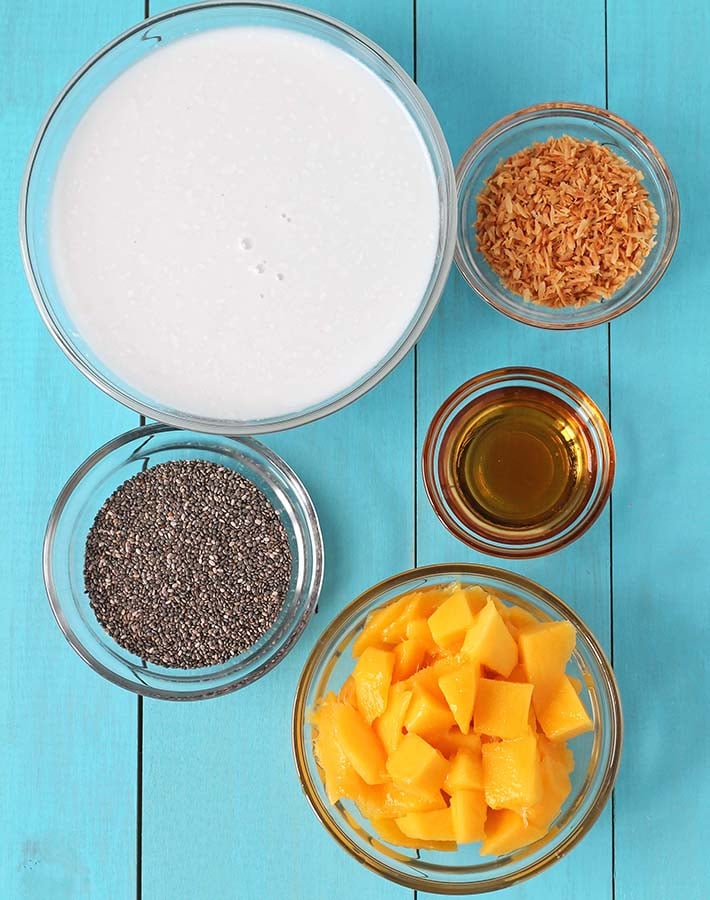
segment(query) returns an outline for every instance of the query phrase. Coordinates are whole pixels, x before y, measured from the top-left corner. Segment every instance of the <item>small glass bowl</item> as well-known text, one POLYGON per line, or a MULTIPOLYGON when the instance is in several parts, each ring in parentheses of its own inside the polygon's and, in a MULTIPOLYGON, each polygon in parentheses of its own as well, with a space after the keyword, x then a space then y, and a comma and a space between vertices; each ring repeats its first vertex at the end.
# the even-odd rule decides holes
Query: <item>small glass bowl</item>
POLYGON ((599 516, 607 501, 612 488, 615 471, 615 450, 611 431, 602 413, 590 397, 570 381, 545 370, 527 367, 494 369, 469 380, 447 398, 433 417, 424 441, 422 457, 423 479, 427 495, 438 518, 454 536, 478 551, 503 558, 529 558, 547 554, 566 546, 586 531, 599 516), (565 404, 583 427, 579 434, 587 444, 587 454, 590 461, 590 486, 584 498, 567 516, 563 514, 553 522, 522 529, 485 522, 469 513, 452 499, 451 459, 447 449, 447 440, 451 432, 457 429, 470 404, 503 387, 542 390, 565 404))
POLYGON ((456 186, 452 162, 444 134, 424 95, 398 63, 365 36, 334 19, 299 7, 266 2, 224 2, 209 0, 152 16, 117 37, 89 59, 62 90, 42 122, 27 163, 20 194, 19 231, 21 254, 28 283, 43 321, 65 355, 89 380, 117 401, 143 415, 177 427, 218 434, 261 434, 290 428, 321 418, 346 406, 370 390, 398 365, 420 336, 435 309, 447 280, 453 259, 456 227, 456 186), (145 394, 110 370, 76 330, 58 289, 49 250, 48 218, 54 176, 67 143, 89 105, 110 83, 133 64, 155 52, 155 48, 217 27, 270 26, 316 37, 353 57, 387 85, 410 115, 430 159, 438 190, 438 245, 431 275, 415 312, 400 337, 379 362, 352 385, 316 405, 280 416, 250 419, 219 419, 202 415, 198 409, 175 409, 145 394))
POLYGON ((525 108, 502 119, 489 127, 467 149, 457 166, 456 177, 459 192, 457 238, 455 262, 470 286, 490 305, 519 322, 550 329, 569 329, 586 327, 609 321, 635 306, 655 287, 668 267, 678 240, 680 220, 679 198, 673 178, 665 161, 653 144, 636 128, 618 116, 597 107, 574 103, 546 103, 525 108), (528 301, 506 288, 478 250, 474 225, 477 213, 477 197, 499 162, 533 143, 565 135, 582 140, 594 140, 606 146, 644 174, 643 183, 659 216, 656 241, 639 274, 630 278, 610 299, 577 307, 552 308, 528 301))
POLYGON ((334 839, 361 863, 387 879, 417 890, 450 895, 474 894, 509 887, 549 867, 569 851, 588 833, 609 798, 619 767, 623 735, 621 702, 613 673, 600 646, 586 625, 563 601, 529 579, 491 567, 468 564, 438 564, 404 572, 375 585, 352 602, 328 626, 308 658, 298 686, 293 713, 293 743, 296 765, 303 790, 314 812, 334 839), (316 703, 331 690, 337 692, 353 669, 352 646, 371 612, 405 592, 455 582, 467 585, 478 584, 507 601, 515 603, 542 620, 566 620, 573 624, 577 632, 577 645, 567 672, 582 680, 595 729, 571 741, 576 765, 571 777, 572 790, 546 836, 524 848, 493 859, 480 857, 478 845, 464 845, 454 852, 416 851, 389 845, 376 835, 351 801, 330 805, 314 755, 308 716, 316 703))
POLYGON ((234 691, 255 681, 279 663, 298 640, 314 610, 322 584, 324 559, 322 539, 317 515, 306 489, 288 465, 269 449, 251 438, 219 437, 177 430, 163 425, 149 425, 126 432, 92 453, 70 478, 55 503, 48 522, 43 549, 44 580, 52 611, 63 633, 76 652, 98 673, 121 687, 152 698, 179 700, 203 699, 234 691), (293 559, 291 583, 282 608, 272 628, 246 652, 219 665, 197 669, 169 669, 144 661, 117 644, 96 619, 84 589, 83 569, 86 538, 97 512, 116 488, 143 469, 169 460, 203 459, 234 469, 255 484, 275 507, 286 530, 293 559))

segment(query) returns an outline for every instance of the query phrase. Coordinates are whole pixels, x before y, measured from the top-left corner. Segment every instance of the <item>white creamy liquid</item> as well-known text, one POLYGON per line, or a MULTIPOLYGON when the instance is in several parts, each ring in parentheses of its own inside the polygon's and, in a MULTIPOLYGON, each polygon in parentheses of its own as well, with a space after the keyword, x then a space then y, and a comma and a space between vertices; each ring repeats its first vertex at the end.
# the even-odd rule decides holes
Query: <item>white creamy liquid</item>
POLYGON ((71 137, 58 169, 50 211, 50 249, 59 292, 78 333, 112 372, 148 398, 183 412, 223 419, 267 418, 295 412, 323 401, 356 382, 385 356, 408 326, 421 301, 433 269, 439 230, 438 195, 431 159, 411 117, 383 81, 345 53, 318 39, 267 27, 220 28, 162 46, 119 76, 92 104, 71 137))

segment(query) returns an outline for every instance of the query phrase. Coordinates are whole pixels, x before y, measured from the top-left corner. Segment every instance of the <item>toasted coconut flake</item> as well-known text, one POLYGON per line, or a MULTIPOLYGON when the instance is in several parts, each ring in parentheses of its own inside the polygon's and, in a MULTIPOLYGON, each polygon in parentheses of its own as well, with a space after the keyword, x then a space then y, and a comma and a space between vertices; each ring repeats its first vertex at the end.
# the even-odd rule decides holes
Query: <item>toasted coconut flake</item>
POLYGON ((640 270, 643 262, 654 245, 658 215, 642 182, 643 174, 599 142, 581 141, 566 135, 533 145, 500 162, 479 195, 475 225, 478 249, 507 287, 527 300, 552 307, 577 306, 609 298, 640 270))

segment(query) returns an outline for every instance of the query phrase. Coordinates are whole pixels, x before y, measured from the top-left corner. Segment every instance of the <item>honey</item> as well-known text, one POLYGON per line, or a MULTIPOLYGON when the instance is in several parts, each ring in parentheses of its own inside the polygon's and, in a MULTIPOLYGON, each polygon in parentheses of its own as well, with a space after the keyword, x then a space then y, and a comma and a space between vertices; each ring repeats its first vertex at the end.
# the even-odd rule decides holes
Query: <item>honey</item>
POLYGON ((463 407, 451 422, 443 437, 439 462, 442 489, 447 501, 459 518, 480 533, 494 537, 511 531, 520 540, 534 540, 560 532, 584 508, 593 492, 597 463, 589 426, 569 404, 551 392, 534 387, 504 386, 480 395, 463 407))

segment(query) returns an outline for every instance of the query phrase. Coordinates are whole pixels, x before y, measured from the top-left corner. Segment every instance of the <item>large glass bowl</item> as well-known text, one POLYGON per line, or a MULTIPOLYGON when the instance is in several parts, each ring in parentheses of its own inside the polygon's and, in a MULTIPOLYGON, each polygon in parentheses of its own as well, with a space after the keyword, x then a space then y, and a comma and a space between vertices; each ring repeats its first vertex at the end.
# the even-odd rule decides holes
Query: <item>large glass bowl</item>
POLYGON ((95 671, 117 685, 151 698, 181 700, 202 699, 227 693, 250 684, 273 668, 294 646, 315 609, 323 578, 323 545, 317 515, 306 489, 288 465, 265 446, 249 438, 220 437, 178 430, 162 425, 148 425, 126 432, 92 453, 70 478, 57 499, 48 521, 43 550, 43 569, 46 589, 54 616, 71 646, 95 671), (248 651, 218 665, 196 669, 170 669, 146 662, 117 644, 97 621, 84 589, 83 566, 87 534, 100 508, 118 486, 144 469, 171 460, 202 459, 234 469, 257 486, 276 509, 287 533, 293 561, 290 587, 274 625, 248 651))
POLYGON ((115 399, 145 416, 179 427, 220 434, 254 434, 276 431, 305 423, 334 412, 363 395, 390 372, 414 345, 435 309, 450 270, 454 250, 456 221, 456 187, 452 163, 443 133, 424 96, 402 68, 380 48, 360 34, 334 19, 293 6, 265 3, 209 2, 187 6, 153 17, 122 34, 92 57, 67 84, 45 117, 31 151, 21 191, 19 215, 20 247, 27 277, 42 318, 64 353, 91 381, 115 399), (410 115, 431 158, 439 195, 439 233, 436 257, 430 279, 416 311, 403 333, 380 362, 349 388, 312 407, 279 417, 250 420, 228 420, 203 417, 193 411, 169 408, 142 393, 109 371, 74 327, 58 291, 50 260, 47 224, 54 175, 69 138, 87 108, 112 80, 152 51, 158 40, 162 45, 220 26, 267 25, 318 37, 355 58, 386 83, 410 115))
POLYGON ((457 166, 458 214, 456 264, 469 284, 479 296, 496 309, 518 321, 539 327, 564 330, 591 326, 606 322, 631 309, 645 298, 661 279, 674 253, 679 234, 680 212, 678 193, 670 170, 660 153, 644 134, 620 117, 603 109, 579 103, 545 103, 526 108, 507 116, 490 126, 468 148, 457 166), (574 307, 549 307, 527 301, 504 285, 477 248, 474 225, 477 213, 477 197, 499 162, 534 143, 567 135, 579 140, 592 140, 608 147, 644 175, 643 183, 659 216, 655 246, 644 261, 640 273, 632 277, 607 300, 574 307))
POLYGON ((403 572, 375 585, 352 602, 328 626, 308 658, 298 686, 293 713, 293 745, 297 770, 305 795, 320 821, 336 841, 357 860, 385 878, 416 890, 452 895, 481 893, 513 885, 549 867, 573 848, 589 832, 610 796, 619 767, 623 733, 621 703, 613 672, 592 632, 565 602, 529 579, 491 567, 469 564, 440 564, 403 572), (480 857, 478 845, 464 845, 454 852, 409 850, 384 843, 349 800, 330 806, 314 755, 308 713, 329 690, 337 692, 354 667, 351 649, 370 612, 408 591, 455 582, 480 585, 505 600, 519 605, 542 620, 566 620, 573 624, 577 632, 577 644, 568 671, 582 681, 584 703, 591 712, 594 730, 569 742, 577 763, 571 776, 572 790, 546 836, 529 846, 496 858, 480 857))

